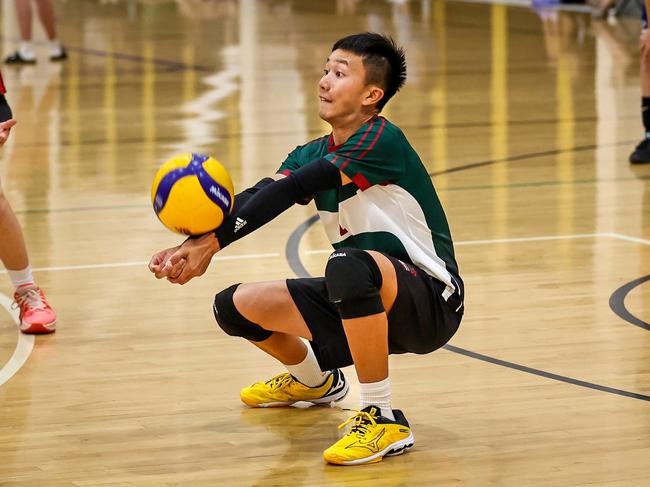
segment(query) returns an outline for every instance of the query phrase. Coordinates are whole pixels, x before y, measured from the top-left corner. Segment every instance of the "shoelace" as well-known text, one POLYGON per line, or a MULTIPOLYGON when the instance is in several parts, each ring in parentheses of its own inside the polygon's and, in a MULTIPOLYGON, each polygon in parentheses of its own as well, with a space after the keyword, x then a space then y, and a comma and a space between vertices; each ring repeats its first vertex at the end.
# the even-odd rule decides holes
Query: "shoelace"
POLYGON ((293 377, 288 373, 283 373, 273 378, 266 382, 274 391, 288 384, 293 381, 293 377))
POLYGON ((363 411, 357 411, 356 415, 351 417, 343 423, 338 426, 339 429, 343 429, 349 424, 354 421, 355 423, 351 428, 348 434, 356 434, 359 438, 366 434, 369 428, 375 426, 377 424, 374 418, 370 413, 363 411))
POLYGON ((30 308, 35 309, 45 309, 45 305, 37 289, 31 289, 20 293, 16 296, 13 307, 14 309, 26 305, 30 308))

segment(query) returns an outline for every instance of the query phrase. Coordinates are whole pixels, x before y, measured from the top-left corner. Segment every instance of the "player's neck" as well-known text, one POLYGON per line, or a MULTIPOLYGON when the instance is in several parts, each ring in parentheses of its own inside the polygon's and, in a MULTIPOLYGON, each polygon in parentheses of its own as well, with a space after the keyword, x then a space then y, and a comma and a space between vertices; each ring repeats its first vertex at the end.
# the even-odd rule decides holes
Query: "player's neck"
POLYGON ((335 145, 340 145, 344 143, 362 126, 377 114, 376 112, 372 113, 363 113, 357 114, 353 118, 333 123, 331 123, 333 140, 335 145))

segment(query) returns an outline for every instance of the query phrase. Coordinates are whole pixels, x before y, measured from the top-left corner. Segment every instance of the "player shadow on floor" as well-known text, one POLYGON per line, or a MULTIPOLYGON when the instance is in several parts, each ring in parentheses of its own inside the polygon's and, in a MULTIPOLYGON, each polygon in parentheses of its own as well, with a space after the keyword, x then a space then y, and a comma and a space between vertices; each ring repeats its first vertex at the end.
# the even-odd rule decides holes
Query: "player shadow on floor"
MULTIPOLYGON (((268 461, 268 471, 252 485, 258 486, 283 485, 290 479, 293 486, 307 486, 325 483, 329 485, 361 485, 372 479, 374 485, 406 486, 414 484, 410 477, 411 465, 415 462, 419 464, 439 465, 451 472, 446 458, 435 459, 430 448, 417 451, 417 447, 406 455, 389 458, 377 464, 351 467, 331 465, 323 461, 322 452, 346 433, 336 427, 351 416, 352 411, 338 407, 318 406, 309 407, 307 403, 297 403, 295 407, 283 408, 246 408, 241 410, 240 418, 243 425, 265 430, 271 436, 279 441, 269 442, 267 438, 260 437, 258 432, 254 432, 256 448, 254 455, 259 463, 259 445, 264 445, 265 453, 263 458, 268 461)), ((437 437, 447 442, 450 432, 425 425, 418 425, 418 431, 430 439, 437 437)))

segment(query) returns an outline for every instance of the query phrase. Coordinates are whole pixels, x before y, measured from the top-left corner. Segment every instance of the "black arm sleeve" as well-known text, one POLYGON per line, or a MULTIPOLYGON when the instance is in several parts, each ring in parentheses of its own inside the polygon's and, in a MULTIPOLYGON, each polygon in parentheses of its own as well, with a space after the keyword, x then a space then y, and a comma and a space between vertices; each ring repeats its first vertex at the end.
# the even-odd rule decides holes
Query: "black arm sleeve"
MULTIPOLYGON (((235 195, 234 200, 233 210, 231 214, 237 214, 238 210, 242 208, 250 198, 263 188, 269 184, 273 183, 274 179, 267 177, 259 181, 253 186, 244 190, 240 194, 235 195)), ((195 235, 191 235, 185 240, 193 240, 201 238, 204 234, 199 234, 195 235)), ((226 216, 222 225, 224 225, 229 216, 226 216)))
POLYGON ((235 213, 246 204, 247 201, 259 191, 269 184, 274 182, 273 178, 267 177, 261 180, 252 187, 245 190, 235 196, 233 208, 233 213, 235 213))
POLYGON ((254 231, 273 219, 293 205, 313 196, 317 192, 341 186, 341 175, 337 167, 325 159, 319 159, 309 163, 282 179, 269 183, 247 199, 244 205, 238 208, 235 200, 235 210, 225 219, 223 224, 214 232, 222 248, 254 231))

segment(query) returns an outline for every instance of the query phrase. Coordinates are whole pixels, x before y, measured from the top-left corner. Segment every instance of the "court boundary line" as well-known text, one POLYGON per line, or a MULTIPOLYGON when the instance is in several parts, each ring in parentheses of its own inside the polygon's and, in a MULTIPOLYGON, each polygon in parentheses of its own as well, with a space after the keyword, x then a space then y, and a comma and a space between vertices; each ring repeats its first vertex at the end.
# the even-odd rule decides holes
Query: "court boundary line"
MULTIPOLYGON (((150 261, 131 261, 129 262, 99 263, 97 264, 87 264, 63 266, 58 266, 35 268, 32 269, 33 272, 48 272, 74 270, 88 270, 99 269, 118 268, 142 266, 147 266, 150 261)), ((217 256, 213 257, 212 261, 244 260, 262 258, 277 257, 281 255, 277 252, 273 253, 242 254, 230 256, 217 256)), ((0 274, 6 274, 7 270, 5 269, 0 270, 0 274)))
MULTIPOLYGON (((587 382, 532 368, 456 347, 448 344, 443 347, 447 350, 480 360, 540 376, 585 387, 644 400, 650 401, 650 397, 635 393, 587 382)), ((468 245, 481 245, 579 239, 608 237, 645 245, 650 245, 650 240, 640 238, 612 232, 602 232, 599 233, 550 236, 516 237, 508 239, 491 239, 460 241, 455 244, 459 246, 468 245)), ((9 360, 0 370, 0 387, 12 378, 22 367, 30 356, 34 346, 34 336, 24 334, 18 331, 19 337, 13 355, 9 360)), ((318 215, 314 215, 304 222, 292 232, 285 248, 285 256, 292 270, 299 276, 310 276, 300 259, 299 251, 293 254, 292 249, 297 249, 304 233, 319 219, 318 215)), ((146 266, 149 261, 136 261, 134 262, 125 262, 34 268, 32 272, 47 272, 131 267, 138 266, 146 266)), ((243 254, 231 256, 215 256, 213 260, 218 261, 253 259, 267 257, 278 257, 280 253, 259 253, 255 254, 243 254)), ((10 315, 18 326, 18 311, 11 308, 12 300, 0 292, 0 304, 10 315)), ((306 250, 305 254, 327 253, 333 250, 306 250)), ((8 272, 5 270, 0 270, 0 274, 8 272)))
POLYGON ((468 350, 452 345, 448 343, 442 347, 446 350, 472 358, 496 365, 512 369, 534 375, 586 388, 614 394, 650 402, 650 396, 598 384, 553 373, 508 361, 468 350))
POLYGON ((34 335, 29 335, 22 333, 18 327, 19 323, 19 313, 17 309, 12 309, 13 300, 4 294, 0 292, 0 307, 5 309, 15 323, 18 335, 18 339, 13 353, 9 360, 0 368, 0 387, 7 382, 19 371, 29 358, 34 347, 35 338, 34 335))
POLYGON ((591 144, 566 148, 558 148, 509 156, 496 159, 492 159, 455 166, 442 170, 429 172, 428 175, 432 178, 436 176, 458 172, 501 163, 506 163, 532 159, 566 153, 589 151, 596 150, 600 148, 611 147, 616 147, 624 145, 632 145, 634 141, 617 141, 612 143, 600 144, 591 144))
MULTIPOLYGON (((9 361, 0 368, 0 387, 14 376, 22 367, 27 361, 33 349, 35 341, 35 336, 24 334, 18 329, 18 340, 13 354, 9 361)), ((138 261, 136 262, 126 262, 80 265, 74 266, 61 266, 37 268, 32 269, 33 272, 45 272, 77 270, 116 268, 139 266, 145 267, 149 261, 138 261)), ((277 257, 281 254, 277 253, 270 253, 244 254, 229 256, 216 256, 212 259, 222 261, 253 259, 268 257, 277 257)), ((12 309, 12 300, 4 294, 0 292, 0 304, 10 315, 18 328, 19 320, 19 314, 17 309, 12 309)), ((6 269, 1 269, 0 274, 8 273, 6 269)))
MULTIPOLYGON (((485 245, 507 243, 521 243, 547 241, 583 239, 594 238, 611 238, 646 245, 650 245, 650 240, 640 238, 612 232, 600 232, 594 233, 546 236, 519 237, 495 239, 471 240, 453 242, 455 246, 485 245)), ((307 255, 326 253, 332 253, 333 249, 315 249, 302 252, 307 255)), ((309 222, 310 226, 317 220, 311 221, 311 219, 306 222, 303 225, 309 222)))
POLYGON ((616 289, 611 295, 609 301, 610 309, 619 317, 629 323, 640 328, 650 331, 650 324, 637 317, 629 311, 625 305, 625 300, 627 296, 631 291, 645 282, 650 280, 650 274, 633 280, 616 289))
MULTIPOLYGON (((212 68, 212 66, 197 64, 189 64, 182 61, 177 61, 152 57, 149 58, 135 54, 84 47, 66 44, 65 46, 68 51, 96 57, 112 57, 118 60, 136 63, 142 65, 150 64, 160 68, 164 68, 164 72, 174 72, 186 70, 188 71, 209 72, 212 68)), ((21 39, 8 37, 0 37, 1 39, 13 42, 17 42, 21 39)), ((41 40, 31 41, 36 45, 41 46, 46 45, 46 41, 41 40)))
MULTIPOLYGON (((534 368, 464 349, 447 343, 441 348, 474 359, 553 380, 581 387, 630 398, 650 402, 650 396, 577 379, 534 368)), ((319 219, 319 215, 314 215, 294 229, 285 247, 285 253, 288 262, 293 271, 300 277, 310 277, 309 273, 300 260, 299 244, 306 231, 319 219)), ((600 233, 557 236, 554 240, 577 238, 592 238, 609 237, 646 245, 650 245, 650 241, 613 232, 600 232, 600 233)), ((516 240, 518 242, 540 241, 554 239, 547 237, 523 237, 516 240)), ((466 241, 471 243, 487 241, 476 241, 466 241)), ((506 239, 496 239, 502 241, 497 244, 506 239)))
MULTIPOLYGON (((521 237, 494 239, 470 240, 453 242, 455 246, 484 245, 507 243, 517 243, 595 238, 612 238, 646 245, 650 245, 650 240, 643 239, 613 232, 599 232, 582 234, 521 237)), ((50 272, 74 270, 85 270, 104 269, 146 266, 149 261, 128 261, 122 262, 87 264, 33 268, 32 272, 50 272)), ((271 253, 261 253, 243 254, 228 256, 213 256, 213 261, 247 260, 252 259, 278 257, 281 253, 273 252, 271 253)), ((307 229, 319 219, 318 215, 314 215, 296 229, 289 238, 288 244, 295 245, 294 240, 299 237, 301 232, 307 229)), ((307 274, 306 268, 300 268, 301 263, 285 252, 285 256, 290 263, 294 272, 299 275, 296 269, 300 269, 300 273, 307 274)), ((331 253, 333 249, 313 249, 302 252, 307 255, 331 253)), ((0 269, 0 274, 7 274, 7 269, 0 269)))

